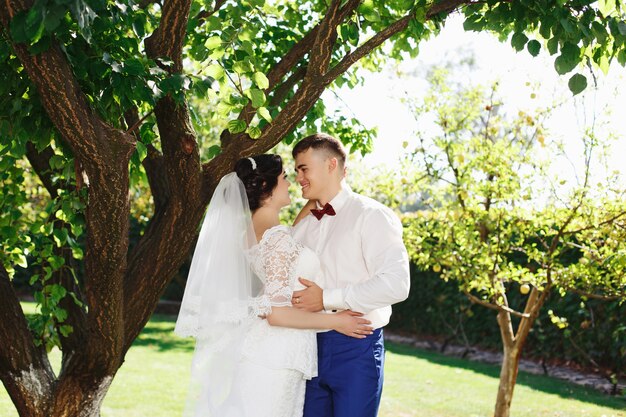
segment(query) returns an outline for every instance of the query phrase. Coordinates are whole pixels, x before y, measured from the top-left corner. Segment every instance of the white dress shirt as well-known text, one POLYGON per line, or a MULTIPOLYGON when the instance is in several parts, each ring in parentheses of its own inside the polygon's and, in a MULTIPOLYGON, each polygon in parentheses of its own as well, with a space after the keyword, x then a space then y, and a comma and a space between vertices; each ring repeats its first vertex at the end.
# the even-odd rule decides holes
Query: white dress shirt
POLYGON ((393 211, 373 199, 359 195, 344 188, 330 202, 336 212, 335 216, 324 215, 319 221, 310 213, 294 227, 294 238, 314 251, 319 256, 321 263, 321 273, 316 277, 302 277, 315 281, 323 290, 324 309, 328 311, 348 309, 364 313, 366 318, 372 322, 372 327, 379 328, 388 324, 391 313, 391 305, 404 300, 408 297, 410 282, 408 255, 402 239, 403 226, 393 211))

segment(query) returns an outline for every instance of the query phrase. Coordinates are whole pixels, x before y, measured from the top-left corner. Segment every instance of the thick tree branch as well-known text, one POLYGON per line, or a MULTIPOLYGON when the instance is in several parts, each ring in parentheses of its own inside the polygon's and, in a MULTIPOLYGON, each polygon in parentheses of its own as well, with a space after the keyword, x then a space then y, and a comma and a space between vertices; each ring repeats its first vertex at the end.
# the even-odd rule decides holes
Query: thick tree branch
POLYGON ((511 314, 503 310, 500 310, 497 315, 497 321, 499 325, 500 332, 502 341, 505 348, 505 351, 513 348, 515 344, 515 340, 512 325, 511 314))
MULTIPOLYGON (((358 47, 352 52, 348 54, 336 65, 324 75, 325 82, 330 83, 359 60, 367 55, 374 49, 395 34, 400 32, 406 29, 410 20, 416 16, 412 13, 401 18, 376 34, 363 44, 358 47)), ((465 0, 443 0, 430 8, 426 14, 426 18, 429 19, 442 13, 449 13, 462 5, 472 3, 471 1, 465 0)))
POLYGON ((184 43, 191 2, 190 0, 167 0, 163 5, 160 24, 153 34, 145 40, 146 50, 150 58, 155 59, 161 57, 167 57, 173 61, 172 73, 182 73, 182 48, 184 43))
POLYGON ((414 17, 413 13, 400 19, 379 32, 363 44, 347 55, 329 71, 324 76, 325 82, 329 83, 342 74, 356 62, 370 53, 374 49, 379 46, 391 36, 404 30, 408 26, 409 22, 414 17))
POLYGON ((282 83, 278 85, 270 99, 270 107, 278 106, 283 102, 285 98, 295 87, 299 83, 303 80, 306 74, 307 70, 307 66, 302 66, 295 71, 282 83))
MULTIPOLYGON (((320 22, 308 32, 281 58, 279 62, 274 65, 267 75, 269 82, 269 91, 273 90, 280 82, 286 74, 292 70, 295 66, 311 49, 318 36, 320 30, 321 22, 320 22)), ((340 22, 346 19, 349 15, 353 13, 357 5, 352 2, 343 6, 337 16, 336 21, 340 22)))
MULTIPOLYGON (((120 352, 123 341, 123 310, 119 306, 123 299, 122 280, 125 269, 128 243, 129 204, 128 199, 128 163, 134 148, 133 138, 103 121, 89 106, 66 57, 55 40, 46 51, 32 55, 23 44, 13 44, 13 49, 23 65, 30 79, 37 88, 42 103, 49 117, 88 175, 90 184, 86 214, 85 293, 89 312, 88 323, 89 340, 79 347, 95 359, 88 366, 74 367, 74 372, 86 372, 93 371, 95 375, 113 375, 121 362, 120 352)), ((5 0, 6 7, 0 8, 0 20, 7 33, 11 18, 17 12, 27 10, 33 2, 20 0, 5 0)))
POLYGON ((467 0, 442 0, 434 4, 433 4, 426 14, 427 19, 431 18, 442 13, 446 13, 447 14, 453 11, 459 7, 463 5, 475 3, 477 1, 467 0))
POLYGON ((524 313, 528 315, 528 316, 521 319, 518 329, 515 335, 515 341, 519 340, 524 341, 528 335, 540 310, 542 306, 537 304, 539 300, 539 291, 534 287, 533 287, 528 297, 525 308, 524 313))
MULTIPOLYGON (((209 200, 204 195, 203 181, 197 142, 191 125, 187 103, 176 103, 170 95, 159 100, 154 109, 163 153, 161 158, 153 147, 143 164, 147 171, 153 171, 155 175, 149 174, 151 188, 155 199, 155 213, 141 239, 128 256, 128 267, 124 284, 125 338, 124 350, 128 349, 135 338, 148 320, 161 294, 171 278, 187 256, 193 243, 205 206, 203 202, 209 200), (139 297, 145 300, 141 303, 134 302, 139 297)), ((146 40, 146 50, 151 59, 166 56, 173 60, 174 64, 170 72, 182 72, 182 50, 191 2, 187 0, 172 0, 164 4, 159 28, 146 40)))
MULTIPOLYGON (((92 170, 96 167, 95 161, 98 157, 107 158, 114 155, 118 158, 128 155, 132 152, 134 145, 132 140, 121 132, 117 131, 99 119, 89 107, 85 98, 66 58, 57 43, 53 41, 49 49, 36 55, 31 55, 24 44, 13 44, 13 48, 23 65, 29 77, 38 89, 42 103, 50 118, 69 145, 74 153, 81 161, 86 166, 91 164, 92 170)), ((16 13, 27 9, 33 4, 29 1, 11 0, 5 0, 5 7, 0 8, 0 20, 7 33, 11 18, 16 13)))
MULTIPOLYGON (((337 37, 337 26, 342 22, 343 14, 340 13, 341 0, 333 0, 328 10, 319 25, 319 29, 316 36, 309 55, 307 74, 305 78, 312 81, 317 79, 327 72, 328 67, 335 45, 337 37)), ((361 2, 357 0, 349 0, 344 7, 350 10, 354 10, 361 2)))
POLYGON ((29 330, 27 322, 4 265, 0 264, 0 316, 0 340, 10 340, 12 343, 0 343, 0 377, 20 415, 28 415, 28 411, 38 406, 42 406, 45 399, 52 389, 53 373, 45 353, 45 349, 40 349, 35 346, 32 335, 29 330), (39 387, 41 392, 31 392, 30 387, 20 383, 19 379, 29 375, 38 378, 39 387))

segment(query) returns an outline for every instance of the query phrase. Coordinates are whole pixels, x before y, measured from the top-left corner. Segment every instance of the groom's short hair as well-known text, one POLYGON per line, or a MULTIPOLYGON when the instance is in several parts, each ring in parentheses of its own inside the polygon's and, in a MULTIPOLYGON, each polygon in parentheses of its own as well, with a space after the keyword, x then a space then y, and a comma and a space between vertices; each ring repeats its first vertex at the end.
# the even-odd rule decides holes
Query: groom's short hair
POLYGON ((341 167, 345 167, 346 157, 346 153, 340 141, 332 136, 324 133, 315 133, 315 134, 305 137, 296 144, 292 151, 293 158, 295 159, 297 155, 306 151, 311 148, 317 150, 323 150, 333 157, 336 157, 339 162, 341 167))

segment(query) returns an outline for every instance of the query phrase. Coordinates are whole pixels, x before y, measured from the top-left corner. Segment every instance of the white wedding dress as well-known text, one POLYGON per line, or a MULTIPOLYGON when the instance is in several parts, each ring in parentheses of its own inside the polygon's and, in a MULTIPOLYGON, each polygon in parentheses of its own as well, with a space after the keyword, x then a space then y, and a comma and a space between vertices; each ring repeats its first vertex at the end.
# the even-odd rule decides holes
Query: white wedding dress
MULTIPOLYGON (((316 331, 270 326, 266 319, 258 318, 253 321, 247 331, 241 351, 241 359, 233 380, 229 397, 215 415, 221 417, 302 417, 306 380, 317 376, 317 356, 316 331)), ((253 270, 264 285, 263 295, 259 299, 259 311, 270 311, 270 307, 283 306, 291 306, 292 291, 304 288, 298 281, 298 277, 314 279, 320 270, 319 260, 312 250, 295 241, 291 235, 291 228, 280 225, 267 230, 259 243, 250 250, 249 257, 253 270)))

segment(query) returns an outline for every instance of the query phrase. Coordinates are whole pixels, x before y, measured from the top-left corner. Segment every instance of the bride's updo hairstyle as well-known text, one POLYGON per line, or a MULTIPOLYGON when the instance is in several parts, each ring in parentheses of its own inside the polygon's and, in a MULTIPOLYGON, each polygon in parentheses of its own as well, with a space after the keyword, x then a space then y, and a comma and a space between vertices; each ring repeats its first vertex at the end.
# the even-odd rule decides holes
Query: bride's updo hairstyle
POLYGON ((269 197, 276 186, 278 181, 278 176, 283 173, 283 166, 282 159, 279 155, 271 154, 264 154, 238 160, 235 164, 234 170, 243 183, 245 188, 251 212, 254 211, 260 207, 263 201, 269 197))

